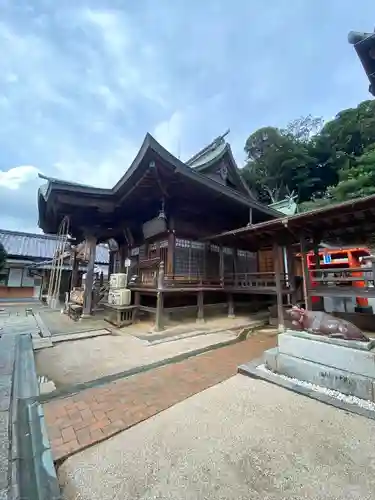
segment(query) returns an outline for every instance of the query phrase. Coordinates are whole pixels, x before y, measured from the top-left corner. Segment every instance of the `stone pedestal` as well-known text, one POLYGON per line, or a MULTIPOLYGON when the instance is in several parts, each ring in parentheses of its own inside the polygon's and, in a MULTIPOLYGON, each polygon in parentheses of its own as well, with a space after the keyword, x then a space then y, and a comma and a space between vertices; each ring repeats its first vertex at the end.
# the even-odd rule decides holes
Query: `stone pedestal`
POLYGON ((346 341, 313 335, 303 332, 289 331, 278 336, 278 347, 265 352, 265 364, 267 368, 274 372, 341 392, 341 393, 354 396, 375 402, 375 352, 369 350, 374 342, 367 343, 352 341, 346 341))

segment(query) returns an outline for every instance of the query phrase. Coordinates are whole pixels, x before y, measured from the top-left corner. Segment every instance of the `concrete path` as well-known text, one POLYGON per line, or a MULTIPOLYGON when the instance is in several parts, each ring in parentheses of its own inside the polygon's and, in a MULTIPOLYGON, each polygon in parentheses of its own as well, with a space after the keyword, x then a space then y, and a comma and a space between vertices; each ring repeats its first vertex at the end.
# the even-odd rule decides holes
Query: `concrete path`
POLYGON ((64 500, 90 500, 97 498, 103 500, 195 499, 256 500, 262 499, 273 500, 369 500, 375 498, 375 422, 352 415, 264 382, 237 375, 226 381, 196 395, 104 442, 67 459, 58 472, 64 500))
POLYGON ((224 342, 234 340, 237 335, 233 332, 223 332, 211 334, 181 339, 177 341, 153 346, 146 341, 140 340, 132 336, 106 336, 61 343, 51 348, 36 352, 37 371, 39 375, 43 375, 54 381, 57 388, 86 382, 125 371, 135 367, 139 367, 202 348, 224 342))
POLYGON ((67 456, 123 430, 193 395, 234 375, 239 364, 258 357, 267 349, 276 345, 276 335, 265 332, 242 342, 202 354, 179 363, 165 366, 99 387, 85 390, 73 396, 52 401, 43 405, 55 460, 61 459, 67 456))

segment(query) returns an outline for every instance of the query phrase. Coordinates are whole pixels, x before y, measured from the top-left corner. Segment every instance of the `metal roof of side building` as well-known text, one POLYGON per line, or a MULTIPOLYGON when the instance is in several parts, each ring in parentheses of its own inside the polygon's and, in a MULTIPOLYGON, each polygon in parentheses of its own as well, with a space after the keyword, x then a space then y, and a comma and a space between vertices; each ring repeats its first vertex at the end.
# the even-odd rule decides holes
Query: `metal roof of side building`
MULTIPOLYGON (((53 259, 54 254, 58 244, 58 237, 55 235, 30 233, 0 229, 0 241, 9 256, 42 260, 53 259)), ((95 262, 99 264, 109 264, 109 253, 108 248, 104 245, 98 245, 96 248, 96 257, 95 262)))

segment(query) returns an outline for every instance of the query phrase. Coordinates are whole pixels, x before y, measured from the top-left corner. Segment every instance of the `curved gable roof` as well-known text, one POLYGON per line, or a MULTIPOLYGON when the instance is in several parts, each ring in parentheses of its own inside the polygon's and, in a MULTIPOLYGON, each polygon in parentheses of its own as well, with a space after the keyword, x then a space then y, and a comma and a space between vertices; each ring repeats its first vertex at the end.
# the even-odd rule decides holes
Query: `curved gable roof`
MULTIPOLYGON (((249 193, 248 188, 245 194, 215 181, 202 173, 202 169, 207 166, 207 162, 198 169, 192 167, 178 159, 168 151, 160 144, 148 133, 147 133, 140 149, 130 166, 113 188, 108 189, 100 188, 88 185, 80 184, 49 177, 39 174, 40 177, 48 181, 48 185, 40 188, 38 192, 38 202, 40 210, 44 208, 43 206, 48 199, 51 192, 55 190, 95 196, 101 196, 112 198, 117 196, 128 188, 134 187, 132 181, 140 168, 149 168, 149 163, 145 162, 147 157, 151 157, 150 153, 154 153, 164 162, 180 174, 202 184, 203 184, 223 195, 227 196, 238 202, 257 209, 267 214, 272 217, 277 217, 281 214, 273 209, 261 204, 249 193)), ((233 166, 237 169, 229 144, 226 144, 220 154, 227 155, 233 166)), ((209 161, 214 161, 213 158, 209 161)))

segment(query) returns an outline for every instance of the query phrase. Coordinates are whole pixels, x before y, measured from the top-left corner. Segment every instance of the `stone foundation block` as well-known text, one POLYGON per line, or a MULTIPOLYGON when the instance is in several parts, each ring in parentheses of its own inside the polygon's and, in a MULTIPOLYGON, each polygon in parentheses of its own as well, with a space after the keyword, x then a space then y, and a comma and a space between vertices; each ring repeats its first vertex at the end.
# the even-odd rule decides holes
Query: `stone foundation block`
POLYGON ((323 342, 316 341, 299 337, 288 334, 280 334, 278 337, 278 345, 279 353, 303 360, 333 368, 365 377, 375 379, 375 353, 371 351, 367 351, 323 342))
POLYGON ((265 364, 267 368, 277 373, 341 392, 341 393, 358 397, 366 400, 375 401, 374 394, 375 384, 375 380, 348 371, 342 370, 322 364, 309 361, 278 352, 277 348, 265 352, 265 364))

